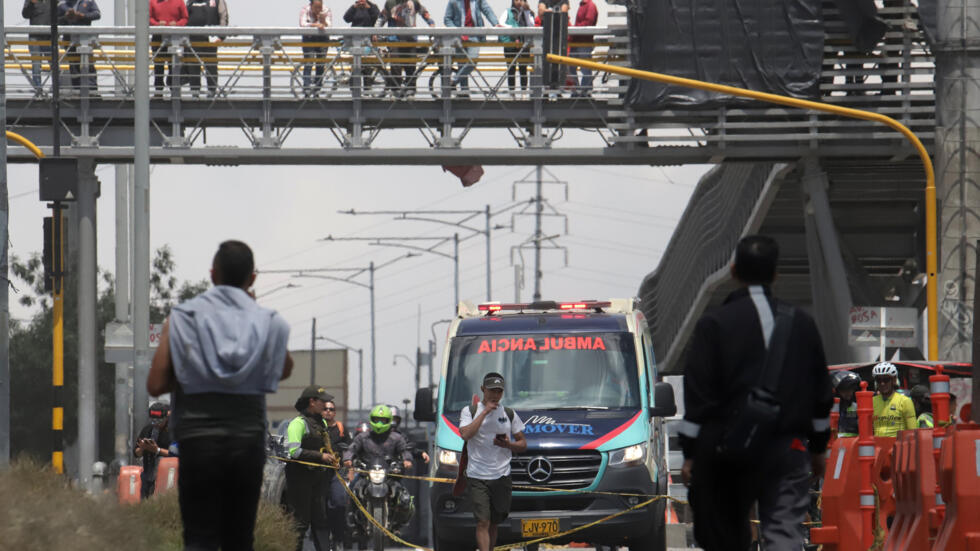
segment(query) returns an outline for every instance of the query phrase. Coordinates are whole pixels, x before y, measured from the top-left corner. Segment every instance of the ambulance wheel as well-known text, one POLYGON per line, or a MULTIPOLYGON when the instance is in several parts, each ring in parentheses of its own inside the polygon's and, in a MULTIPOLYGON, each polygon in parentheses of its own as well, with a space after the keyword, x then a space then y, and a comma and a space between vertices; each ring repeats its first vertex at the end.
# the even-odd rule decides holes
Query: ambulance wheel
POLYGON ((660 499, 651 506, 652 511, 651 528, 649 533, 630 542, 628 547, 630 551, 666 551, 666 530, 665 513, 666 499, 660 499))

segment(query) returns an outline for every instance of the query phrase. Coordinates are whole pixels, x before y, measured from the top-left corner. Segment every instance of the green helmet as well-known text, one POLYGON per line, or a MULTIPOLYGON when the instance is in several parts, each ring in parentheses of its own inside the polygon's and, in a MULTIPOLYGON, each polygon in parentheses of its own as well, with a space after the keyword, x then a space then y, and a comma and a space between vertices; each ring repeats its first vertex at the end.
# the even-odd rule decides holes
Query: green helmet
POLYGON ((392 414, 390 408, 385 405, 377 405, 371 410, 369 424, 372 431, 378 434, 382 434, 389 431, 392 425, 392 414))

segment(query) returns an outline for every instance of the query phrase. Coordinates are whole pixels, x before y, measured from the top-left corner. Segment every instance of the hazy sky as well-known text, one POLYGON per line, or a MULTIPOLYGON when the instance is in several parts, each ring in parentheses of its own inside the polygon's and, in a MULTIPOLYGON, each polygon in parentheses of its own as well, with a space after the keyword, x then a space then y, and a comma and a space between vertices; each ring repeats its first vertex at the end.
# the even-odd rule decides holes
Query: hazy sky
MULTIPOLYGON (((494 211, 533 196, 533 185, 513 182, 534 177, 533 166, 487 167, 482 181, 468 189, 438 167, 275 167, 157 166, 151 172, 151 247, 172 246, 181 279, 204 279, 217 243, 228 238, 242 239, 253 247, 259 269, 365 266, 372 259, 377 265, 408 251, 356 243, 318 242, 324 236, 451 236, 453 228, 423 222, 393 221, 389 218, 341 215, 337 210, 483 209, 488 203, 494 211)), ((569 232, 557 241, 568 250, 568 267, 561 252, 548 250, 543 256, 543 299, 570 299, 634 296, 643 277, 654 269, 704 167, 581 167, 547 167, 545 179, 567 182, 567 202, 563 185, 547 184, 544 193, 556 209, 567 216, 569 232)), ((452 260, 432 254, 404 260, 376 272, 378 399, 392 404, 414 396, 414 371, 404 359, 392 364, 396 353, 413 357, 420 334, 423 345, 430 337, 430 324, 453 315, 452 260)), ((370 395, 368 290, 349 284, 268 274, 259 276, 255 287, 262 304, 279 310, 292 326, 290 349, 309 349, 312 318, 317 317, 318 333, 365 350, 365 402, 370 395), (302 287, 274 290, 291 282, 302 287)), ((11 253, 23 256, 41 249, 41 219, 48 212, 38 200, 36 166, 9 165, 11 253)), ((510 250, 533 234, 533 216, 514 218, 514 228, 494 231, 492 245, 493 299, 514 300, 515 275, 510 250)), ((232 26, 293 26, 302 3, 236 2, 228 2, 232 26)), ((460 292, 463 300, 482 301, 485 297, 485 241, 480 235, 460 245, 460 292)), ((114 271, 114 169, 107 164, 98 168, 103 193, 99 203, 99 265, 114 271)), ((419 133, 408 131, 386 135, 383 145, 421 148, 425 143, 419 133)), ((512 139, 502 131, 485 131, 466 143, 496 147, 512 139)), ((530 300, 533 289, 533 251, 525 251, 523 300, 530 300)), ((568 131, 559 145, 598 146, 598 140, 587 133, 568 131)), ((6 25, 22 24, 19 1, 5 5, 6 25)), ((303 146, 334 141, 327 132, 303 134, 303 146)), ((564 231, 562 220, 546 219, 543 232, 550 235, 564 231)), ((446 1, 425 3, 440 25, 446 1)), ((16 305, 17 295, 11 293, 12 317, 24 319, 31 314, 16 305)), ((337 21, 349 3, 326 0, 337 21)), ((101 2, 104 26, 112 24, 112 3, 101 2)), ((352 371, 349 403, 356 408, 357 372, 352 371)), ((511 225, 510 214, 494 218, 494 224, 511 225)), ((446 326, 436 329, 441 353, 446 326)), ((490 0, 497 13, 507 5, 503 0, 490 0)), ((451 245, 440 249, 451 254, 451 245)))

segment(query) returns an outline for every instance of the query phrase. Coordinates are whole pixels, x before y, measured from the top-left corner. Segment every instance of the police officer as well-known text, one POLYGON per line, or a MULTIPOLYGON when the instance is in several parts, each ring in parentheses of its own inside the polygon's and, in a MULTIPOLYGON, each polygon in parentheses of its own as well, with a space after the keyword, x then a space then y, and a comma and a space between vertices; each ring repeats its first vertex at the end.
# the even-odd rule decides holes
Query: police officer
MULTIPOLYGON (((327 498, 329 494, 330 479, 335 477, 333 469, 290 462, 285 466, 287 508, 294 518, 298 532, 297 551, 302 551, 306 532, 309 528, 316 551, 327 551, 329 547, 329 526, 326 516, 327 498)), ((313 385, 305 388, 294 406, 300 414, 289 423, 287 430, 287 447, 289 458, 303 462, 336 467, 339 460, 333 451, 326 421, 322 417, 327 403, 333 401, 333 396, 325 392, 324 388, 313 385)))
POLYGON ((860 387, 861 377, 850 371, 837 371, 832 376, 832 382, 835 392, 840 399, 839 408, 838 437, 858 437, 858 423, 855 393, 860 387))

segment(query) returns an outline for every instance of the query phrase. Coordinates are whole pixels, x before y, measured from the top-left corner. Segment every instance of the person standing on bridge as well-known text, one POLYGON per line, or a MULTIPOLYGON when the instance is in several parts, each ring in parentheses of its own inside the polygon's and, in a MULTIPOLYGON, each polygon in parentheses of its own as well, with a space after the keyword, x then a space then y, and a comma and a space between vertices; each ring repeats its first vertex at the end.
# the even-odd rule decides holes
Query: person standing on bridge
MULTIPOLYGON (((501 36, 500 41, 508 45, 504 45, 504 53, 508 63, 507 72, 508 87, 512 95, 516 97, 527 90, 528 81, 527 72, 529 64, 525 61, 530 58, 530 51, 525 49, 525 36, 501 36), (515 88, 516 74, 519 69, 520 75, 520 88, 515 88)), ((516 28, 526 28, 535 26, 535 15, 529 6, 527 0, 511 0, 513 4, 499 17, 505 26, 516 28)))
POLYGON ((173 435, 180 449, 178 488, 185 550, 251 551, 265 460, 266 418, 265 394, 276 392, 280 380, 289 377, 294 363, 287 350, 289 326, 277 312, 258 306, 250 290, 256 278, 253 252, 241 241, 224 241, 214 257, 210 276, 215 287, 173 308, 163 328, 145 386, 152 397, 171 391, 173 435))
POLYGON ((809 505, 809 479, 823 474, 825 452, 830 436, 829 412, 833 403, 831 383, 818 330, 811 316, 771 296, 770 287, 776 276, 778 246, 770 237, 747 236, 738 243, 731 272, 740 288, 729 295, 721 307, 702 316, 695 327, 684 377, 685 416, 678 429, 685 459, 682 470, 694 516, 695 539, 705 551, 749 549, 750 539, 749 511, 757 501, 765 549, 786 550, 803 548, 803 521, 809 505), (755 445, 749 449, 739 448, 749 439, 755 445), (767 437, 756 439, 751 436, 762 433, 767 437))
MULTIPOLYGON (((326 58, 328 47, 320 45, 304 45, 302 48, 304 60, 303 73, 303 82, 304 98, 317 98, 323 83, 326 58)), ((329 8, 324 7, 322 0, 311 0, 301 10, 299 22, 301 28, 317 28, 321 33, 314 35, 302 35, 302 42, 311 44, 322 43, 330 38, 324 34, 326 28, 332 26, 332 13, 329 8)))
MULTIPOLYGON (((164 84, 164 66, 166 65, 167 74, 166 83, 171 90, 179 89, 181 85, 179 71, 175 76, 169 49, 163 48, 163 37, 159 35, 154 35, 151 40, 151 45, 154 50, 154 77, 155 97, 161 97, 164 84), (163 54, 166 49, 167 55, 163 54)), ((188 12, 184 0, 149 0, 150 26, 186 26, 188 21, 188 12)))
MULTIPOLYGON (((572 97, 591 97, 593 79, 592 70, 584 67, 579 69, 572 65, 570 69, 570 75, 575 87, 572 93, 572 97), (577 76, 579 70, 582 76, 580 81, 577 76)), ((595 27, 598 20, 598 12, 593 0, 580 0, 574 23, 575 27, 595 27)), ((571 57, 591 60, 592 53, 594 46, 594 35, 578 35, 570 38, 569 42, 578 43, 571 47, 570 52, 571 57)))
MULTIPOLYGON (((58 4, 58 23, 62 25, 91 26, 92 22, 101 18, 101 12, 95 0, 60 0, 58 4)), ((81 93, 83 87, 87 87, 94 94, 97 87, 97 80, 93 61, 90 55, 88 66, 83 75, 81 64, 81 57, 77 52, 77 44, 71 44, 66 51, 66 58, 68 59, 72 85, 76 92, 81 93)))
MULTIPOLYGON (((484 27, 484 15, 492 26, 501 26, 487 0, 449 0, 444 18, 444 25, 448 27, 484 27)), ((461 49, 467 58, 452 81, 453 88, 458 85, 460 89, 458 97, 469 98, 468 76, 475 68, 479 53, 479 47, 472 44, 486 40, 486 36, 463 35, 461 49)))
POLYGON ((528 446, 524 434, 525 426, 518 414, 510 408, 501 406, 505 385, 503 375, 492 372, 485 375, 481 389, 484 399, 478 404, 465 407, 461 412, 459 432, 465 443, 468 459, 465 476, 467 490, 476 524, 476 538, 479 551, 489 551, 496 546, 498 525, 506 519, 509 514, 512 490, 511 473, 511 460, 514 453, 523 453, 528 446))
MULTIPOLYGON (((217 95, 218 72, 217 44, 224 40, 224 36, 211 36, 207 37, 198 35, 191 38, 191 42, 206 42, 214 45, 202 46, 192 46, 191 51, 182 69, 195 98, 199 95, 201 87, 201 69, 203 64, 208 90, 207 95, 210 99, 217 95)), ((211 26, 228 26, 229 22, 228 8, 225 0, 187 0, 188 26, 196 27, 211 26)))
MULTIPOLYGON (((32 71, 32 81, 35 91, 35 97, 43 97, 42 82, 42 65, 50 55, 51 51, 49 34, 32 34, 27 37, 31 43, 28 47, 31 59, 32 71)), ((22 11, 22 16, 29 21, 30 25, 50 26, 51 20, 50 2, 46 0, 24 0, 22 11)))

